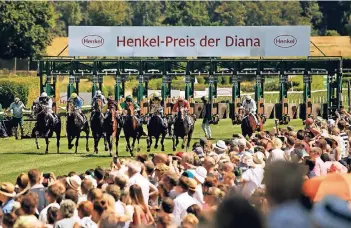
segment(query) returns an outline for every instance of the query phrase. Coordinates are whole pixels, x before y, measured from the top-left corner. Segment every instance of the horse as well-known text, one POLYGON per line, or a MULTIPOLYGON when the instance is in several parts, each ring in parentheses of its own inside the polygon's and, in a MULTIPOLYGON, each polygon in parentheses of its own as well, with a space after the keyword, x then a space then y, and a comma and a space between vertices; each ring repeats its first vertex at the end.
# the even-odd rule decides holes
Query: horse
POLYGON ((46 149, 45 151, 46 155, 48 153, 49 139, 53 135, 54 131, 56 135, 56 139, 57 153, 59 153, 60 142, 61 126, 61 122, 60 117, 57 117, 57 121, 55 122, 48 112, 47 108, 45 106, 38 103, 35 103, 32 108, 33 109, 33 113, 32 113, 35 117, 37 121, 33 130, 35 137, 35 142, 38 150, 40 147, 38 141, 38 137, 42 137, 45 138, 46 145, 46 149))
POLYGON ((143 130, 141 126, 139 126, 138 121, 135 117, 134 114, 135 113, 133 104, 128 104, 126 111, 127 111, 127 114, 122 116, 121 120, 121 124, 123 129, 127 144, 126 149, 130 152, 131 156, 134 156, 133 153, 135 142, 137 140, 139 145, 140 138, 143 134, 143 130), (133 138, 132 145, 130 145, 130 138, 133 138))
MULTIPOLYGON (((158 147, 158 142, 161 135, 161 142, 160 140, 161 146, 161 151, 165 151, 164 146, 164 140, 166 136, 168 127, 162 123, 160 115, 158 112, 155 112, 150 118, 149 122, 147 126, 148 131, 147 142, 147 152, 150 152, 150 148, 152 144, 152 137, 155 137, 156 141, 155 142, 154 148, 157 149, 158 147)), ((163 121, 166 122, 168 121, 164 119, 163 121)))
POLYGON ((86 134, 86 151, 89 152, 89 147, 88 143, 89 135, 90 131, 88 122, 87 121, 84 123, 83 119, 79 117, 79 110, 75 108, 73 104, 70 102, 68 102, 68 109, 66 125, 66 130, 68 141, 68 147, 69 149, 73 148, 73 146, 72 142, 74 138, 76 139, 75 144, 75 153, 77 153, 78 144, 79 142, 80 134, 83 130, 86 134))
POLYGON ((242 134, 245 138, 247 136, 251 137, 253 133, 255 133, 258 129, 261 133, 263 130, 263 124, 261 119, 260 116, 256 116, 258 121, 260 124, 261 125, 256 124, 255 118, 254 118, 253 114, 248 111, 245 111, 245 115, 242 120, 241 124, 242 134))
POLYGON ((105 151, 109 150, 110 154, 110 156, 112 156, 113 138, 116 138, 116 154, 118 157, 118 148, 119 140, 121 129, 118 122, 119 118, 117 117, 117 113, 115 109, 113 107, 111 110, 110 108, 106 114, 103 125, 104 130, 105 134, 105 151), (107 145, 108 143, 108 147, 107 149, 107 145))
POLYGON ((98 146, 99 142, 102 137, 104 138, 105 150, 106 151, 108 150, 106 142, 106 136, 104 130, 104 119, 102 111, 102 100, 100 99, 98 99, 94 102, 92 115, 90 119, 90 122, 92 133, 94 140, 94 151, 97 155, 98 153, 98 146))
MULTIPOLYGON (((173 124, 174 124, 173 134, 172 138, 173 144, 173 151, 176 151, 176 148, 179 142, 178 137, 179 137, 183 138, 182 147, 183 150, 185 147, 185 141, 187 141, 186 146, 186 150, 189 148, 192 136, 194 129, 194 123, 190 127, 189 122, 185 120, 187 115, 188 115, 184 109, 180 109, 182 110, 179 110, 178 114, 173 124)), ((192 117, 195 123, 195 119, 192 115, 191 119, 192 117)))

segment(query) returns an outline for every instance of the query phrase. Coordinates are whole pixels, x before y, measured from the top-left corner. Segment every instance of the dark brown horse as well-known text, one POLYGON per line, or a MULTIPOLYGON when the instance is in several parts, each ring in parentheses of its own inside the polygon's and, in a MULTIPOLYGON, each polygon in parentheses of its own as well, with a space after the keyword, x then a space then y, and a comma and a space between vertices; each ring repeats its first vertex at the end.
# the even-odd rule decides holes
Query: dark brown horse
POLYGON ((131 156, 133 156, 134 147, 135 145, 135 141, 137 140, 139 145, 140 139, 141 135, 142 137, 143 131, 142 126, 139 126, 138 121, 135 115, 134 105, 131 102, 127 107, 126 111, 127 113, 121 117, 121 121, 120 122, 123 127, 124 134, 126 139, 127 145, 126 149, 130 152, 131 156), (132 145, 130 145, 130 138, 133 138, 132 145))
POLYGON ((105 141, 105 151, 108 151, 108 148, 106 142, 104 128, 104 119, 102 111, 103 104, 101 99, 96 99, 96 100, 93 105, 93 111, 91 115, 90 122, 92 133, 94 140, 94 151, 97 155, 98 153, 98 145, 101 138, 103 137, 105 141))
POLYGON ((262 132, 263 130, 263 124, 261 119, 260 116, 256 116, 257 120, 260 124, 258 125, 255 120, 254 116, 253 115, 255 114, 250 113, 247 111, 245 111, 245 116, 242 120, 241 124, 242 134, 245 138, 247 136, 251 137, 254 132, 258 131, 262 132))
POLYGON ((118 148, 119 140, 121 129, 118 122, 119 118, 117 115, 117 112, 114 106, 110 106, 108 110, 105 115, 104 125, 105 141, 105 151, 107 147, 107 145, 110 153, 110 156, 112 156, 113 139, 115 139, 116 150, 116 154, 118 157, 118 148))
POLYGON ((184 109, 181 109, 178 113, 178 114, 174 122, 174 131, 172 139, 173 145, 173 151, 176 151, 176 148, 179 142, 178 137, 182 138, 183 140, 182 145, 182 149, 186 148, 186 150, 190 147, 190 143, 192 138, 192 134, 194 130, 194 126, 195 120, 194 116, 189 116, 189 117, 193 123, 191 126, 187 120, 186 121, 188 114, 184 109))

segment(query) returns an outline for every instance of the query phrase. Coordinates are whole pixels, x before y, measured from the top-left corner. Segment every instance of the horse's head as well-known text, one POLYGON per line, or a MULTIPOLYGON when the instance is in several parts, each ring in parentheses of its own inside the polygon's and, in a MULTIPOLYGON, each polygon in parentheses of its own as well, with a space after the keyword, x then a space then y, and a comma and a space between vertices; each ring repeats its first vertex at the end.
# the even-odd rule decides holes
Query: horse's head
POLYGON ((179 120, 183 121, 185 118, 185 117, 187 114, 186 110, 182 107, 181 106, 178 112, 178 117, 177 115, 178 120, 179 120))
POLYGON ((98 98, 97 98, 94 103, 93 109, 96 111, 101 112, 103 105, 102 99, 98 98))
POLYGON ((135 112, 134 104, 131 102, 127 102, 127 114, 133 116, 134 116, 135 112))

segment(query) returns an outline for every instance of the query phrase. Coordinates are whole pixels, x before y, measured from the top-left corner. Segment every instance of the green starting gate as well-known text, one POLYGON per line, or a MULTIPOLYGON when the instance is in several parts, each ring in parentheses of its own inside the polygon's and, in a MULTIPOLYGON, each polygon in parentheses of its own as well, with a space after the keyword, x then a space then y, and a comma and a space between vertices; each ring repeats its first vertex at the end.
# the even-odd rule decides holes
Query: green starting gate
POLYGON ((325 75, 327 79, 327 101, 323 106, 323 118, 335 118, 335 113, 342 105, 342 76, 351 76, 351 61, 344 60, 340 57, 332 57, 296 59, 218 59, 212 58, 190 59, 167 58, 163 59, 99 59, 51 58, 38 59, 38 75, 40 79, 40 88, 41 92, 45 91, 51 96, 55 97, 57 77, 62 76, 68 76, 67 98, 74 92, 79 93, 80 78, 89 77, 92 82, 92 97, 98 89, 102 89, 104 76, 111 76, 115 78, 114 94, 116 101, 125 96, 125 82, 133 78, 138 78, 138 85, 135 90, 138 103, 148 96, 148 81, 153 78, 162 78, 161 93, 163 100, 171 96, 172 82, 173 77, 184 77, 185 99, 194 98, 194 87, 196 75, 208 77, 208 97, 212 106, 214 100, 217 96, 217 85, 219 76, 230 78, 232 86, 232 98, 230 104, 230 118, 235 119, 237 108, 241 101, 240 84, 243 77, 255 79, 256 83, 254 88, 255 98, 259 105, 260 115, 264 110, 264 83, 267 76, 279 77, 280 87, 279 102, 275 107, 276 118, 286 124, 290 118, 287 110, 288 86, 288 77, 294 75, 303 75, 303 101, 300 105, 300 118, 304 119, 310 115, 312 107, 311 96, 311 82, 314 75, 325 75))

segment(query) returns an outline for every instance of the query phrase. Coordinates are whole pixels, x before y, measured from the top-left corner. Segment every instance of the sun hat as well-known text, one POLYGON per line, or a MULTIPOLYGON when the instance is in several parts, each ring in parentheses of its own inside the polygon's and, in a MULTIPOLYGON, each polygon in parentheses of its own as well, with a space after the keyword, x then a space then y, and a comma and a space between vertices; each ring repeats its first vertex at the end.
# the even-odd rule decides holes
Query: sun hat
POLYGON ((196 191, 197 184, 196 180, 195 180, 191 178, 188 179, 188 184, 189 190, 194 191, 196 191))
POLYGON ((224 153, 227 149, 227 147, 224 141, 222 140, 218 140, 214 146, 214 151, 218 154, 224 153))
POLYGON ((15 187, 12 183, 6 182, 2 183, 2 184, 0 188, 0 194, 1 194, 8 197, 15 197, 16 193, 15 192, 15 187))
POLYGON ((322 201, 318 203, 313 207, 312 214, 312 218, 317 225, 322 228, 347 228, 351 227, 351 210, 350 210, 347 202, 335 196, 331 195, 325 197, 322 201))
POLYGON ((194 176, 193 172, 189 171, 191 170, 187 170, 183 172, 182 175, 183 176, 190 178, 194 178, 194 176))
POLYGON ((194 170, 190 170, 190 171, 194 176, 200 183, 204 183, 205 179, 207 176, 207 171, 204 167, 200 166, 198 167, 194 170))
POLYGON ((256 152, 255 154, 254 152, 252 159, 253 157, 253 162, 256 164, 263 164, 264 162, 264 154, 261 152, 256 152))
POLYGON ((69 186, 73 189, 77 191, 80 189, 82 181, 81 180, 79 176, 75 175, 74 175, 70 177, 68 177, 67 176, 66 181, 69 186))

